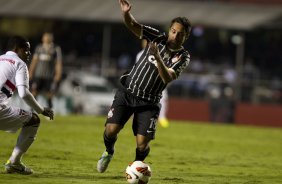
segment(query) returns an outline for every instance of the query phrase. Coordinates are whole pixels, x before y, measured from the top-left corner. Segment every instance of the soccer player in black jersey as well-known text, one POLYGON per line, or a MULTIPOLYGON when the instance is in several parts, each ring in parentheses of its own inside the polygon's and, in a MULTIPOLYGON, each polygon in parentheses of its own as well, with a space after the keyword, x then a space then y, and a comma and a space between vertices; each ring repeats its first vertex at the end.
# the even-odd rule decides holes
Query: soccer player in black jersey
POLYGON ((133 32, 139 39, 146 39, 148 43, 138 62, 127 72, 120 78, 122 86, 115 94, 114 100, 108 115, 105 126, 105 130, 103 136, 106 149, 103 153, 97 164, 97 168, 98 172, 105 172, 114 154, 114 145, 117 139, 117 135, 131 116, 133 115, 133 122, 132 127, 136 140, 136 155, 135 160, 144 161, 150 151, 149 142, 155 137, 156 125, 160 110, 160 99, 163 91, 166 87, 168 83, 176 79, 187 66, 190 60, 190 55, 182 46, 184 42, 188 39, 191 29, 191 25, 188 19, 184 17, 175 17, 172 21, 167 35, 154 28, 138 23, 130 13, 131 5, 128 0, 119 0, 120 5, 125 24, 129 30, 133 32))

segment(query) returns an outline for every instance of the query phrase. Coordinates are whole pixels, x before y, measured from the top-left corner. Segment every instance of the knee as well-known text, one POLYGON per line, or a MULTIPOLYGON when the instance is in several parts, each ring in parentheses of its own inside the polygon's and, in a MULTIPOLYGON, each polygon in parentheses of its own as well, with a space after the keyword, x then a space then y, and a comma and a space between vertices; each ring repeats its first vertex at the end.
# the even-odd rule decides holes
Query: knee
POLYGON ((105 128, 105 135, 108 137, 116 137, 119 132, 119 131, 123 128, 116 124, 107 124, 105 128))
POLYGON ((37 114, 33 113, 32 112, 32 117, 29 122, 26 123, 25 126, 39 126, 40 122, 40 119, 37 114))

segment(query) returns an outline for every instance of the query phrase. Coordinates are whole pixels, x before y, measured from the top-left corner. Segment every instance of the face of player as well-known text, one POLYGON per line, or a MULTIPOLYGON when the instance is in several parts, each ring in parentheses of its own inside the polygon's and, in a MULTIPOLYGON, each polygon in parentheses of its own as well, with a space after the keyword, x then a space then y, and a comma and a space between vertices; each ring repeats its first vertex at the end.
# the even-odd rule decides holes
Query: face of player
POLYGON ((30 43, 28 42, 26 42, 26 47, 22 48, 20 48, 18 52, 18 56, 25 62, 27 62, 25 63, 29 62, 31 54, 30 49, 30 43))
POLYGON ((169 30, 168 36, 167 45, 170 49, 175 49, 173 50, 180 49, 186 39, 184 26, 181 24, 176 22, 174 23, 173 23, 169 30))
POLYGON ((44 33, 43 37, 42 38, 42 42, 45 44, 51 44, 53 41, 53 35, 50 33, 44 33))

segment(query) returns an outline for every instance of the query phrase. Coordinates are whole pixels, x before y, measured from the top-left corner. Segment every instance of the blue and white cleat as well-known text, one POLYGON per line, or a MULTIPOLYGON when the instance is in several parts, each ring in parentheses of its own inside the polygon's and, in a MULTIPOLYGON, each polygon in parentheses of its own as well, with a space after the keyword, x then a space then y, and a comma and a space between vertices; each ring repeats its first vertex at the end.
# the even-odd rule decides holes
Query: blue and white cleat
POLYGON ((5 169, 6 173, 17 173, 25 175, 29 175, 33 173, 33 170, 30 168, 29 168, 22 163, 13 164, 9 161, 11 160, 8 160, 5 165, 5 169))
POLYGON ((101 173, 105 172, 113 156, 113 155, 107 153, 109 152, 105 151, 104 151, 100 159, 98 160, 97 165, 97 170, 100 174, 101 173))

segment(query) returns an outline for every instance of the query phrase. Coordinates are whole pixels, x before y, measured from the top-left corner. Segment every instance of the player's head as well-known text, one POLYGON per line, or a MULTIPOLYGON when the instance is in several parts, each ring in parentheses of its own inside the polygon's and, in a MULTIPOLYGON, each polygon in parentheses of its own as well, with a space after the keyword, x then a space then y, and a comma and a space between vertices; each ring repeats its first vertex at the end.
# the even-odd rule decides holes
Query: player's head
POLYGON ((49 31, 47 31, 43 33, 42 38, 42 43, 45 44, 49 44, 53 43, 54 37, 53 38, 53 33, 49 31))
POLYGON ((190 21, 185 17, 175 17, 171 22, 168 34, 168 46, 172 49, 176 49, 180 48, 183 44, 188 38, 192 27, 190 21))
POLYGON ((14 51, 24 62, 28 62, 30 58, 31 53, 30 50, 30 44, 27 39, 24 38, 20 36, 14 36, 10 38, 7 45, 7 50, 12 51, 14 51))

